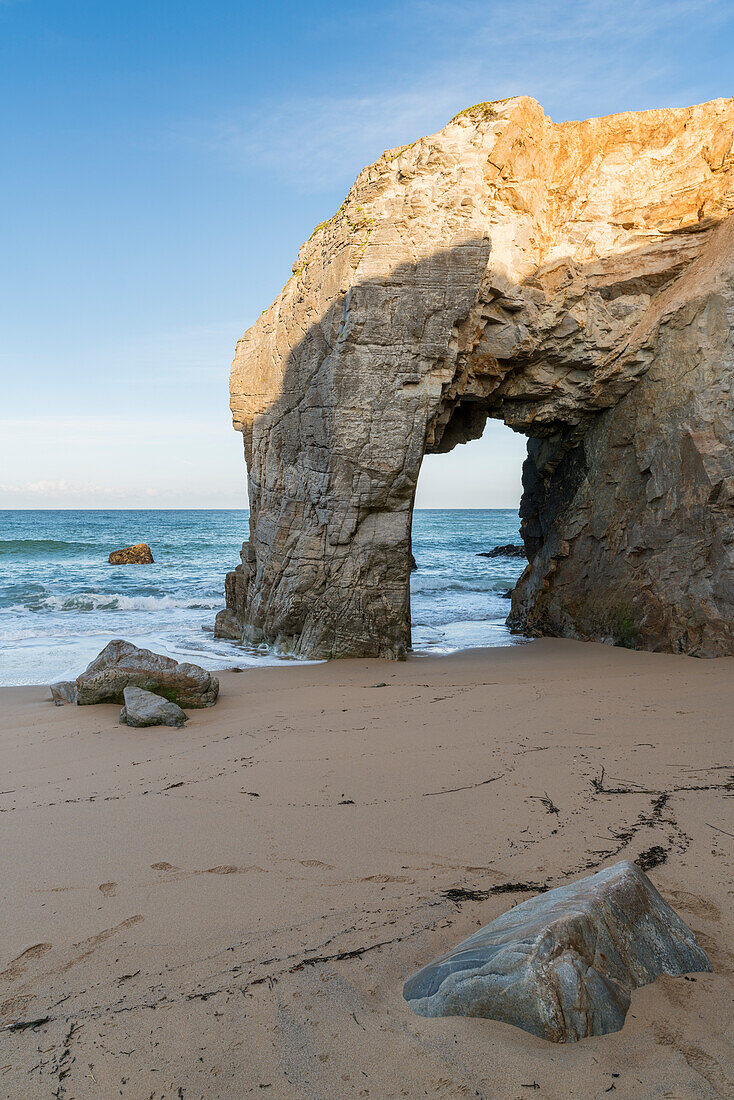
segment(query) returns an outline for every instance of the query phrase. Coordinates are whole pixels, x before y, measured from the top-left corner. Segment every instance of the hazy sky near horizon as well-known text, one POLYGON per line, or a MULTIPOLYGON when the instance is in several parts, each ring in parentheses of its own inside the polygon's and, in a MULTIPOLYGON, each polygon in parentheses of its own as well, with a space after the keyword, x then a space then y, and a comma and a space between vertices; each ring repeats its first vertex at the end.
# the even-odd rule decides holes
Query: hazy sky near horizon
MULTIPOLYGON (((663 106, 681 106, 734 94, 734 3, 730 0, 497 0, 370 0, 366 2, 252 3, 247 0, 0 0, 0 141, 4 165, 0 181, 3 247, 0 269, 0 365, 3 399, 0 415, 0 507, 236 507, 247 503, 241 438, 232 431, 228 408, 228 371, 236 340, 284 285, 302 239, 336 210, 358 171, 388 148, 439 129, 458 111, 471 103, 519 94, 533 94, 555 121, 663 106)), ((516 507, 525 440, 492 423, 482 440, 424 462, 417 504, 426 507, 516 507)))

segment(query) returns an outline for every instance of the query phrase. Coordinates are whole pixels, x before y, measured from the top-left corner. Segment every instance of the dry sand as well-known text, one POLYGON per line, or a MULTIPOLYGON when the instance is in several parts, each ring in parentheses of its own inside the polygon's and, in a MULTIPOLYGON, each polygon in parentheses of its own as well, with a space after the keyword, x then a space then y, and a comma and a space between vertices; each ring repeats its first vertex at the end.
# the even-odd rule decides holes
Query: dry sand
POLYGON ((1 1034, 0 1095, 19 1098, 373 1098, 414 1097, 549 1098, 732 1097, 732 873, 734 866, 731 769, 734 720, 734 659, 703 661, 562 641, 541 641, 525 646, 390 663, 357 661, 222 674, 221 700, 213 710, 195 712, 186 730, 119 728, 117 707, 53 708, 42 688, 2 689, 0 829, 3 855, 0 980, 3 1023, 50 1016, 43 1026, 1 1034), (505 1025, 478 1019, 420 1019, 401 1000, 402 983, 414 970, 523 898, 539 884, 557 885, 659 845, 668 857, 650 876, 709 951, 715 973, 660 981, 635 993, 623 1032, 557 1047, 505 1025), (640 787, 632 793, 599 792, 592 781, 603 771, 605 787, 640 787), (456 887, 483 892, 477 900, 451 900, 456 887))

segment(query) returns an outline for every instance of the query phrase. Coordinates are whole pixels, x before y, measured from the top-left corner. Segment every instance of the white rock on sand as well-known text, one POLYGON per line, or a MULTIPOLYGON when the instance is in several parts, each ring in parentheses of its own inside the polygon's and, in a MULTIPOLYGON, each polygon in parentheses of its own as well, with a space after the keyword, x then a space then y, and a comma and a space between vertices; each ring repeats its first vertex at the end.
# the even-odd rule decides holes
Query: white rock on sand
POLYGON ((153 693, 134 686, 129 686, 124 689, 124 703, 119 716, 120 723, 139 728, 158 726, 168 726, 182 728, 188 719, 184 711, 176 704, 153 693))

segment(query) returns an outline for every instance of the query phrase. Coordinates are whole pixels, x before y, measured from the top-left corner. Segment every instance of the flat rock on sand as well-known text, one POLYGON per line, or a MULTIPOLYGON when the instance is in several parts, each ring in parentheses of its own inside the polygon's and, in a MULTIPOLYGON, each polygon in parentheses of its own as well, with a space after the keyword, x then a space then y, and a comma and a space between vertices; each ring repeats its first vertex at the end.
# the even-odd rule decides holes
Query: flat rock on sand
POLYGON ((153 693, 134 686, 129 686, 124 689, 124 704, 120 713, 120 723, 139 728, 162 725, 182 728, 188 719, 184 711, 176 704, 153 693))
POLYGON ((509 1023, 553 1042, 569 1042, 622 1029, 633 989, 654 981, 663 973, 677 976, 692 971, 711 971, 711 965, 692 932, 663 899, 648 878, 633 862, 624 861, 588 877, 521 903, 412 976, 404 986, 404 996, 416 1013, 423 1016, 461 1015, 486 1017, 509 1023))
POLYGON ((133 685, 161 696, 184 707, 209 707, 216 702, 219 689, 219 680, 207 671, 193 664, 178 662, 172 659, 135 646, 131 643, 118 639, 110 642, 98 656, 76 680, 77 702, 81 705, 104 703, 123 703, 124 688, 133 685))

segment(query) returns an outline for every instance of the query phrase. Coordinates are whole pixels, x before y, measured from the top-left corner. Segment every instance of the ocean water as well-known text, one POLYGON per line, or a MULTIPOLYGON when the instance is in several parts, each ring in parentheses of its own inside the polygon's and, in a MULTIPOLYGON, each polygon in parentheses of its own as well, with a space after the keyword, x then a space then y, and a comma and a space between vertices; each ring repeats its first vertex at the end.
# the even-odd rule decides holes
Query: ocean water
MULTIPOLYGON (((238 562, 241 543, 248 536, 246 510, 66 511, 0 511, 0 685, 31 684, 75 677, 112 638, 121 637, 177 659, 193 661, 211 669, 237 665, 241 667, 287 660, 264 647, 249 647, 213 638, 214 613, 223 606, 224 574, 238 562), (150 544, 156 564, 146 566, 109 566, 109 552, 137 542, 150 544)), ((515 644, 504 623, 510 604, 500 595, 514 584, 523 567, 523 560, 478 558, 478 553, 500 544, 519 541, 517 512, 505 510, 415 511, 412 548, 419 568, 410 577, 414 651, 445 653, 468 647, 515 644)))

